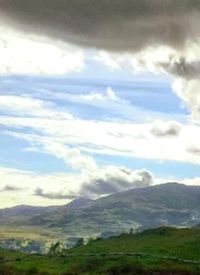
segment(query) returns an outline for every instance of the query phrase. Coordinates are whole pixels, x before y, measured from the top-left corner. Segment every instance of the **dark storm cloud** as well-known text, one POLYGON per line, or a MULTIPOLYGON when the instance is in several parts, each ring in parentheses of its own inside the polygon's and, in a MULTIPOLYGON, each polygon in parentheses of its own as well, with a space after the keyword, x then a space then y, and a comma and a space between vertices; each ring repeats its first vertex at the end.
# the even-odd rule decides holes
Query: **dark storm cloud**
POLYGON ((45 198, 53 200, 68 199, 74 199, 77 197, 73 195, 67 195, 60 193, 46 193, 41 189, 39 188, 35 190, 34 195, 36 196, 45 198))
POLYGON ((148 46, 152 46, 157 44, 168 45, 176 48, 183 47, 188 40, 193 40, 199 37, 200 31, 199 27, 200 17, 200 0, 31 0, 0 0, 0 12, 1 24, 11 25, 22 30, 36 34, 49 36, 84 46, 102 48, 110 50, 132 51, 136 51, 148 46))
POLYGON ((111 173, 111 174, 108 173, 105 175, 84 185, 81 191, 81 195, 84 196, 100 196, 108 194, 110 194, 118 192, 135 188, 140 188, 150 186, 153 182, 153 177, 151 173, 147 171, 143 170, 139 171, 132 171, 128 169, 124 168, 119 169, 119 171, 115 175, 111 173))
POLYGON ((191 62, 187 61, 184 57, 182 57, 177 60, 173 60, 173 56, 167 63, 161 63, 159 64, 161 68, 162 68, 166 71, 171 74, 176 75, 188 80, 197 79, 200 77, 200 61, 195 61, 191 62))

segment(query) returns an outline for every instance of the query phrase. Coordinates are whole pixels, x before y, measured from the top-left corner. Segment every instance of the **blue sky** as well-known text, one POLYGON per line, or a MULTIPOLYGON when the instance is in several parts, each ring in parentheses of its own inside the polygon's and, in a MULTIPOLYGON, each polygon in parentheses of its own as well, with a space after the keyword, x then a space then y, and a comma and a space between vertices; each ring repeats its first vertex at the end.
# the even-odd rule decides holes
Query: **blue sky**
MULTIPOLYGON (((188 184, 200 184, 200 154, 199 99, 197 92, 200 86, 198 80, 191 78, 191 65, 185 70, 186 62, 182 60, 177 50, 168 46, 145 48, 139 52, 119 53, 79 47, 64 41, 56 40, 49 37, 40 37, 7 28, 0 36, 1 61, 0 66, 0 207, 12 206, 20 204, 43 205, 63 204, 79 196, 95 198, 124 190, 172 181, 188 184), (38 189, 43 191, 38 193, 38 189)), ((189 58, 196 56, 197 50, 191 52, 187 50, 184 54, 189 58)))
MULTIPOLYGON (((184 124, 189 112, 183 105, 181 100, 172 89, 172 79, 165 74, 141 73, 126 72, 122 69, 114 71, 107 66, 100 64, 96 61, 89 61, 82 71, 60 76, 2 75, 0 85, 1 100, 0 153, 0 166, 5 169, 16 169, 17 173, 33 173, 37 177, 45 178, 51 175, 56 175, 54 185, 61 174, 69 175, 76 180, 77 175, 88 169, 83 163, 83 167, 67 161, 70 156, 59 157, 56 151, 51 153, 51 149, 44 149, 45 143, 39 141, 35 142, 34 138, 39 139, 43 136, 45 140, 51 139, 62 146, 66 146, 69 150, 78 149, 81 155, 85 155, 93 160, 98 169, 104 170, 111 166, 124 167, 132 171, 147 171, 152 174, 157 183, 174 180, 178 181, 187 178, 195 178, 200 176, 199 165, 190 161, 162 156, 162 151, 156 156, 135 155, 130 148, 119 151, 115 148, 110 152, 99 142, 92 144, 90 140, 84 137, 84 141, 77 141, 75 136, 70 139, 70 133, 62 135, 62 127, 58 127, 60 134, 56 131, 52 133, 34 125, 34 121, 23 126, 23 120, 37 118, 39 124, 44 119, 57 119, 57 115, 69 114, 75 119, 87 122, 95 122, 94 127, 90 126, 88 131, 96 131, 96 123, 109 123, 111 134, 113 124, 117 123, 120 132, 120 125, 133 124, 144 125, 151 124, 158 120, 167 121, 173 121, 184 124), (19 102, 29 99, 30 110, 19 102), (34 106, 30 103, 35 101, 38 106, 38 113, 34 113, 34 106), (5 119, 11 119, 10 123, 4 123, 5 119), (41 113, 47 108, 47 114, 41 113), (18 122, 14 123, 17 117, 18 122)), ((49 200, 42 202, 35 197, 31 200, 33 204, 47 204, 64 203, 62 198, 60 201, 49 200)), ((79 195, 78 190, 66 191, 62 187, 60 191, 48 187, 45 192, 56 193, 67 192, 79 195)), ((5 186, 14 186, 17 190, 21 182, 12 182, 7 175, 5 186)), ((44 188, 40 181, 38 187, 36 183, 35 188, 44 188)), ((8 197, 15 191, 5 191, 8 197)), ((157 139, 172 139, 174 138, 165 136, 157 139)), ((69 123, 66 119, 65 124, 67 129, 69 123)), ((27 176, 23 176, 25 182, 27 176)), ((123 142, 123 135, 120 142, 123 142)), ((73 122, 69 130, 73 127, 73 122)), ((26 185, 26 182, 21 185, 26 185)))
MULTIPOLYGON (((134 122, 143 121, 143 117, 140 117, 140 113, 144 115, 151 113, 156 119, 165 118, 170 118, 174 116, 181 120, 187 114, 187 110, 181 107, 181 101, 171 89, 171 79, 164 75, 159 75, 159 81, 157 81, 158 76, 150 73, 142 74, 135 74, 122 71, 114 72, 105 66, 101 66, 96 62, 89 62, 86 67, 82 72, 72 74, 64 76, 1 76, 0 89, 1 95, 19 96, 24 95, 36 99, 52 101, 59 108, 66 110, 74 116, 87 120, 118 120, 134 122), (109 86, 118 97, 129 102, 129 110, 117 107, 104 110, 102 104, 96 105, 89 102, 74 102, 70 101, 70 95, 86 95, 95 92, 104 95, 109 86), (69 99, 64 100, 60 95, 68 95, 69 99), (49 91, 56 96, 52 99, 48 93, 49 91)), ((4 125, 1 128, 0 146, 1 156, 0 161, 3 166, 8 165, 15 168, 26 170, 31 170, 37 173, 64 172, 72 168, 66 166, 62 161, 48 154, 40 152, 28 152, 23 150, 29 146, 29 142, 7 135, 5 131, 13 129, 4 125)), ((98 155, 94 155, 98 163, 110 165, 115 164, 128 167, 131 169, 139 169, 144 168, 150 170, 160 177, 172 177, 183 178, 187 176, 198 176, 198 166, 192 164, 188 172, 185 171, 185 163, 174 162, 166 161, 162 162, 153 160, 146 160, 142 158, 129 157, 123 156, 115 157, 107 155, 98 155)), ((9 115, 11 111, 1 110, 0 116, 9 115)), ((29 133, 33 130, 21 129, 16 130, 22 133, 29 133)))

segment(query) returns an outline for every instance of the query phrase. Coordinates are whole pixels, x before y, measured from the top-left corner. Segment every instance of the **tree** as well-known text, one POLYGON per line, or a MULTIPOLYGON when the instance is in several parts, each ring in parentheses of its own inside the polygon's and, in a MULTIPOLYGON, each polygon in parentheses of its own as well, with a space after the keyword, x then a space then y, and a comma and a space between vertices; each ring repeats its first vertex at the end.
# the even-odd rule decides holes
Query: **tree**
POLYGON ((48 253, 49 256, 55 256, 59 254, 60 250, 60 242, 56 242, 55 244, 51 244, 51 246, 48 253))
POLYGON ((134 232, 132 227, 129 232, 129 234, 133 234, 134 232))
POLYGON ((84 239, 83 238, 79 238, 77 241, 77 242, 75 246, 76 247, 78 247, 84 245, 84 239))

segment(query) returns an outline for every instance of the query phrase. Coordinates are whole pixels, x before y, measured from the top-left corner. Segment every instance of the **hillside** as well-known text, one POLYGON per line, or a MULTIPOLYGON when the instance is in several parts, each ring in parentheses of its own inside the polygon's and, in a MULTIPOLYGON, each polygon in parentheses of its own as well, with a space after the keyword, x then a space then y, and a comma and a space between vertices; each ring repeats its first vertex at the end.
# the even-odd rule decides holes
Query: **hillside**
POLYGON ((24 205, 21 205, 9 208, 4 208, 0 209, 0 218, 3 219, 15 217, 21 217, 32 216, 40 214, 55 213, 53 212, 63 210, 64 212, 67 208, 67 210, 79 208, 89 205, 92 201, 92 200, 84 198, 78 197, 80 198, 75 199, 69 203, 65 205, 61 206, 52 206, 44 207, 46 206, 41 207, 24 205))
POLYGON ((147 230, 138 234, 124 234, 118 237, 114 237, 107 240, 98 240, 90 241, 87 245, 78 247, 67 251, 63 251, 51 257, 35 255, 27 255, 17 252, 12 251, 0 250, 0 274, 9 275, 14 274, 19 275, 37 274, 56 275, 89 274, 110 275, 125 274, 129 275, 133 274, 159 275, 195 275, 200 274, 199 264, 200 262, 200 229, 196 228, 186 229, 178 229, 165 227, 152 230, 147 230))
POLYGON ((64 206, 53 208, 48 208, 48 211, 31 211, 29 215, 16 214, 13 218, 1 218, 0 225, 11 225, 17 227, 21 226, 57 229, 61 229, 66 235, 83 236, 97 235, 105 231, 120 232, 128 231, 132 228, 135 229, 151 228, 159 226, 173 226, 184 227, 196 225, 200 222, 200 187, 194 186, 187 186, 175 183, 167 183, 169 184, 158 185, 149 187, 130 190, 114 194, 94 201, 90 201, 86 204, 75 207, 64 206))
POLYGON ((61 212, 57 211, 53 217, 51 214, 32 217, 28 222, 32 226, 39 224, 43 224, 49 227, 62 227, 67 234, 91 234, 100 233, 107 230, 115 232, 130 230, 130 228, 150 228, 163 225, 182 226, 191 226, 197 224, 200 220, 200 187, 194 187, 176 184, 165 184, 163 185, 155 186, 130 190, 105 197, 95 201, 87 207, 75 209, 71 211, 61 212))

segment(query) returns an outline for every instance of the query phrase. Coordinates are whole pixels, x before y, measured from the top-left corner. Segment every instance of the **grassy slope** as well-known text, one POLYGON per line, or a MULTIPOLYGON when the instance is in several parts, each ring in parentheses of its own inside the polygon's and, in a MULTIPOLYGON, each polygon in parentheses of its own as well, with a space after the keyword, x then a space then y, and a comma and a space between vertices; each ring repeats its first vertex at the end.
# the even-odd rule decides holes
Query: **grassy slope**
MULTIPOLYGON (((88 245, 69 250, 64 257, 52 257, 52 258, 33 255, 24 255, 20 253, 0 250, 0 259, 9 261, 3 265, 10 266, 16 270, 18 270, 20 275, 23 274, 37 274, 37 270, 41 272, 47 272, 47 274, 128 274, 145 274, 143 270, 148 270, 146 274, 154 274, 149 271, 155 269, 162 270, 160 274, 165 274, 163 270, 178 270, 181 272, 173 274, 184 274, 182 270, 197 272, 194 274, 200 274, 200 264, 186 263, 176 261, 166 260, 162 260, 156 257, 159 256, 168 257, 174 257, 185 259, 200 261, 200 229, 196 228, 190 229, 182 229, 163 228, 159 229, 149 230, 139 234, 133 235, 128 235, 128 234, 106 240, 98 240, 90 242, 88 245), (118 256, 108 255, 112 252, 142 252, 152 256, 150 257, 133 257, 122 255, 118 256), (93 256, 82 256, 89 253, 94 254, 93 256), (141 273, 133 272, 136 268, 141 273), (104 255, 95 255, 103 252, 104 255)), ((165 273, 169 275, 174 273, 165 273)), ((1 263, 0 267, 4 267, 1 263)), ((9 275, 8 271, 5 275, 9 275)), ((10 273, 14 274, 18 273, 10 273)))
POLYGON ((125 234, 118 237, 114 237, 107 240, 94 241, 85 246, 73 249, 73 253, 91 253, 96 252, 100 253, 113 252, 141 252, 150 254, 154 255, 167 256, 177 257, 185 259, 191 259, 200 260, 200 230, 196 228, 188 229, 162 228, 157 228, 159 229, 147 230, 141 233, 132 235, 128 234, 125 234))

